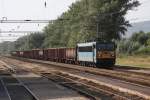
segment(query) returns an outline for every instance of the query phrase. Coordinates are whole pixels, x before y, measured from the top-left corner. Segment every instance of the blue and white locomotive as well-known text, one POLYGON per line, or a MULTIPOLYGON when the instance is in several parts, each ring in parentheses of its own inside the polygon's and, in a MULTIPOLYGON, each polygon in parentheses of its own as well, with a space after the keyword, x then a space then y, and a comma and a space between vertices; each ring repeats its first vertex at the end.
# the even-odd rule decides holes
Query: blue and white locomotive
POLYGON ((80 64, 81 65, 90 66, 88 65, 92 66, 96 66, 99 67, 107 65, 108 66, 113 66, 115 63, 116 59, 115 46, 116 48, 115 43, 111 42, 107 43, 109 42, 89 42, 87 43, 81 43, 77 44, 77 60, 80 64))

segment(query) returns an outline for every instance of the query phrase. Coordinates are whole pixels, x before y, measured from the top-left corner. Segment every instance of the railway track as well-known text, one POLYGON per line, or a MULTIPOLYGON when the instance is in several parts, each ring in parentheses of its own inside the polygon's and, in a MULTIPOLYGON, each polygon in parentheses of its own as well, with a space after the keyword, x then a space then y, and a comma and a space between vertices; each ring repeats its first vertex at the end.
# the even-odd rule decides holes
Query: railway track
MULTIPOLYGON (((32 83, 26 83, 24 84, 19 78, 13 77, 17 74, 27 73, 29 72, 33 73, 29 70, 31 69, 26 69, 18 67, 14 65, 6 63, 8 64, 6 66, 6 64, 4 65, 6 72, 2 71, 4 73, 0 75, 0 78, 4 78, 0 80, 2 81, 2 87, 6 88, 5 89, 6 92, 7 90, 7 94, 9 98, 5 99, 6 100, 48 100, 46 99, 42 99, 37 97, 36 94, 34 94, 27 84, 31 84, 32 86, 32 83)), ((88 94, 82 93, 83 96, 88 97, 87 99, 82 99, 85 100, 98 100, 100 99, 95 99, 95 97, 92 97, 92 96, 88 94), (91 99, 88 99, 89 98, 91 99)), ((1 100, 1 96, 0 94, 0 98, 1 100)), ((75 100, 77 99, 73 99, 71 100, 75 100)), ((40 75, 42 74, 37 73, 40 75)), ((41 93, 43 94, 42 91, 41 93)), ((37 85, 36 83, 35 85, 37 85)), ((80 91, 79 93, 81 93, 80 91)))
MULTIPOLYGON (((114 90, 110 88, 96 84, 90 81, 83 79, 73 76, 66 74, 68 73, 56 72, 48 73, 44 73, 40 71, 31 70, 35 72, 33 73, 40 74, 42 76, 47 78, 59 84, 72 89, 75 90, 81 94, 85 95, 87 97, 91 99, 89 100, 100 100, 100 97, 103 100, 129 100, 133 99, 132 100, 136 98, 137 99, 143 100, 142 99, 142 98, 136 95, 120 92, 116 90, 114 90)), ((16 73, 18 71, 17 66, 13 65, 11 65, 10 70, 11 72, 15 72, 16 73)), ((37 100, 36 98, 35 100, 37 100)))
MULTIPOLYGON (((12 70, 13 68, 10 69, 10 68, 7 67, 4 73, 4 71, 1 71, 0 76, 0 87, 2 88, 3 86, 3 89, 1 89, 0 90, 3 95, 0 95, 0 97, 3 97, 0 99, 4 100, 2 99, 7 100, 39 100, 30 90, 29 88, 15 77, 12 76, 12 72, 14 72, 14 70, 12 70), (4 94, 5 93, 7 94, 4 94)), ((4 67, 6 67, 5 65, 4 67)))
MULTIPOLYGON (((100 100, 100 97, 103 100, 120 100, 118 99, 125 100, 131 100, 131 98, 141 98, 136 96, 137 95, 132 95, 121 93, 118 94, 118 91, 112 91, 114 92, 107 91, 111 89, 106 88, 108 87, 101 86, 99 84, 99 88, 96 86, 92 86, 94 83, 84 80, 86 79, 82 79, 75 77, 71 76, 65 73, 57 72, 48 73, 44 73, 40 71, 34 70, 32 70, 32 72, 34 71, 34 73, 38 74, 51 80, 54 81, 54 82, 64 86, 72 89, 89 98, 91 99, 89 100, 100 100), (101 88, 103 87, 103 89, 101 88)), ((20 71, 16 65, 11 65, 13 64, 9 65, 9 69, 11 72, 15 72, 16 73, 20 71)), ((38 99, 34 99, 32 100, 36 100, 38 99)), ((30 70, 29 68, 27 71, 30 70)))
MULTIPOLYGON (((128 67, 122 67, 117 65, 112 69, 107 69, 109 70, 98 68, 93 68, 87 67, 87 69, 92 70, 105 71, 113 73, 115 73, 127 76, 137 76, 141 78, 150 80, 150 78, 146 76, 149 76, 150 74, 150 69, 142 68, 132 67, 126 66, 128 67)), ((59 64, 53 63, 54 62, 45 61, 30 59, 22 58, 14 57, 6 56, 9 58, 13 58, 21 60, 27 62, 37 63, 41 64, 54 65, 58 66, 61 65, 60 67, 62 67, 66 67, 67 68, 68 68, 68 65, 67 67, 65 66, 67 65, 65 63, 64 65, 66 65, 64 66, 63 66, 63 64, 63 63, 59 64)), ((75 67, 73 68, 74 67, 70 67, 71 68, 76 69, 76 64, 75 67)), ((74 66, 74 65, 72 65, 70 66, 74 66)), ((81 67, 83 67, 82 65, 81 67)), ((78 67, 77 68, 78 70, 78 67)))
POLYGON ((121 66, 115 65, 117 66, 114 66, 113 70, 117 71, 126 72, 132 74, 141 75, 145 76, 149 76, 150 74, 150 69, 148 68, 140 68, 127 66, 121 66))
POLYGON ((148 86, 149 88, 150 84, 150 79, 149 74, 136 72, 129 71, 121 69, 120 70, 116 69, 112 70, 102 69, 96 68, 86 67, 86 68, 83 66, 72 65, 59 63, 45 61, 35 60, 20 58, 21 60, 33 63, 37 63, 41 64, 42 67, 42 64, 46 65, 48 68, 51 64, 51 66, 56 66, 54 67, 65 71, 67 70, 71 70, 75 71, 74 70, 78 71, 85 72, 96 75, 100 75, 102 76, 109 77, 125 81, 130 82, 137 84, 141 84, 140 85, 148 86))
MULTIPOLYGON (((114 88, 110 90, 110 89, 111 88, 103 84, 101 84, 101 85, 97 83, 92 81, 93 80, 86 79, 88 78, 84 78, 82 79, 81 77, 77 77, 80 76, 80 74, 77 74, 78 73, 74 71, 76 70, 73 71, 76 73, 72 73, 72 75, 69 74, 69 79, 71 75, 71 77, 70 81, 72 82, 61 82, 64 83, 73 83, 71 84, 76 83, 71 81, 72 80, 78 79, 77 78, 78 78, 79 81, 80 79, 79 83, 81 80, 82 83, 85 82, 84 85, 87 84, 85 85, 92 86, 99 86, 100 85, 101 87, 101 88, 105 86, 108 88, 109 88, 109 91, 115 90, 116 91, 119 93, 118 96, 118 97, 115 95, 113 95, 118 93, 110 93, 109 96, 111 95, 111 98, 115 97, 120 98, 121 96, 123 100, 124 98, 126 100, 127 99, 132 100, 136 99, 134 100, 140 100, 138 99, 142 100, 144 96, 140 94, 135 92, 136 93, 131 93, 131 90, 130 93, 125 93, 130 91, 125 90, 124 92, 119 92, 118 90, 114 89, 114 88), (122 95, 119 97, 120 94, 125 94, 127 95, 122 95), (79 75, 78 76, 74 76, 75 74, 79 75), (73 78, 74 77, 75 77, 75 79, 73 78), (127 98, 128 97, 130 98, 127 98)), ((45 75, 49 74, 47 75, 51 78, 48 79, 54 80, 53 81, 58 79, 53 79, 49 76, 52 76, 51 73, 47 72, 48 71, 33 70, 31 71, 37 72, 41 72, 39 73, 43 75, 46 77, 48 76, 45 76, 45 75)), ((61 73, 62 74, 58 73, 60 74, 56 73, 58 74, 52 74, 54 75, 62 79, 62 78, 66 80, 66 77, 68 80, 68 75, 67 78, 65 73, 65 75, 61 73)), ((133 84, 138 86, 140 85, 137 84, 133 84)), ((86 73, 87 73, 87 71, 83 71, 86 73)), ((94 87, 94 90, 96 90, 96 89, 94 87)), ((99 91, 101 90, 97 90, 98 92, 99 91)), ((100 92, 102 93, 105 91, 101 92, 103 91, 100 92)), ((81 69, 80 72, 82 72, 81 69)), ((128 84, 130 83, 125 83, 128 84)), ((106 91, 108 92, 108 90, 106 91)))
POLYGON ((135 95, 133 95, 126 93, 126 94, 122 92, 120 92, 116 90, 114 90, 110 88, 97 84, 94 83, 94 82, 83 79, 69 75, 65 73, 62 73, 58 72, 60 73, 55 74, 57 73, 53 74, 47 73, 41 73, 48 78, 57 82, 60 82, 56 80, 66 80, 63 82, 61 82, 59 83, 68 87, 75 88, 76 90, 76 87, 81 89, 78 91, 80 91, 84 93, 92 95, 92 98, 93 96, 96 100, 100 100, 99 99, 101 96, 102 100, 104 99, 109 100, 113 99, 116 100, 130 100, 135 98, 142 99, 142 98, 135 95), (67 82, 70 81, 69 83, 67 82), (63 83, 65 82, 65 84, 63 83))

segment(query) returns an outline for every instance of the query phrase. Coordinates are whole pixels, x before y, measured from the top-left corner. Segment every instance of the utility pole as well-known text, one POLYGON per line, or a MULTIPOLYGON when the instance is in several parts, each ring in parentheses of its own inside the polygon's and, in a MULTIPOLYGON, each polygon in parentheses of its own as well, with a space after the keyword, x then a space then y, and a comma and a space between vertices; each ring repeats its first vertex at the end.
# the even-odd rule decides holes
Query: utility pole
POLYGON ((101 23, 97 22, 97 31, 96 35, 98 42, 99 40, 100 36, 99 38, 100 30, 100 24, 101 23))
POLYGON ((103 40, 104 36, 103 38, 104 32, 102 32, 102 25, 100 21, 103 20, 104 14, 100 14, 97 16, 97 20, 96 27, 97 27, 96 38, 97 41, 103 41, 103 40))
POLYGON ((97 41, 105 41, 104 38, 105 33, 106 34, 103 30, 103 26, 104 28, 105 26, 104 27, 103 24, 104 23, 100 22, 104 20, 106 16, 111 16, 112 19, 112 15, 116 13, 119 13, 117 12, 113 12, 111 13, 99 13, 97 16, 97 36, 96 34, 97 38, 97 41))

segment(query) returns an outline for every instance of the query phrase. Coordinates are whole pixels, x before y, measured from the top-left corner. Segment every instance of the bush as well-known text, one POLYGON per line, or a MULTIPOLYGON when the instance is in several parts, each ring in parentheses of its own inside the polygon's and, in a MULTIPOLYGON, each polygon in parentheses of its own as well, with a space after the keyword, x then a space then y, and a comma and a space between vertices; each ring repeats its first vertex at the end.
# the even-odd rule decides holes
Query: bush
POLYGON ((137 42, 130 42, 130 44, 128 46, 128 52, 127 50, 128 54, 134 54, 136 50, 137 50, 142 46, 137 42))
POLYGON ((147 40, 147 45, 150 46, 150 39, 147 40))
POLYGON ((138 54, 142 55, 141 54, 145 55, 150 54, 150 32, 146 33, 145 33, 141 31, 142 32, 135 33, 128 39, 124 39, 118 42, 118 44, 117 53, 120 54, 127 55, 138 54))
POLYGON ((129 54, 135 54, 133 53, 141 47, 141 45, 137 42, 136 42, 125 40, 127 41, 121 41, 118 45, 117 53, 118 51, 118 53, 129 54))
POLYGON ((150 38, 150 33, 145 33, 141 31, 142 32, 136 33, 135 33, 131 36, 130 40, 135 42, 139 42, 142 46, 143 45, 147 46, 147 42, 150 38))
POLYGON ((136 54, 141 54, 150 55, 150 46, 146 47, 142 47, 138 50, 134 53, 136 54))

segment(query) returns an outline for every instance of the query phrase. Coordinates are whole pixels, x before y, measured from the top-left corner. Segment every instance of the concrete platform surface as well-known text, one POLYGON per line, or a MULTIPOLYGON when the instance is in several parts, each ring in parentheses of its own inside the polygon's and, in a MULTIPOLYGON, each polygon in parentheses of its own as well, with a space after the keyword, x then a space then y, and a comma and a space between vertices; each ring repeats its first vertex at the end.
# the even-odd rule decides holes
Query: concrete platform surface
POLYGON ((26 86, 27 86, 29 90, 31 90, 32 93, 38 98, 40 99, 38 100, 88 100, 88 99, 82 96, 76 92, 67 88, 57 84, 47 79, 32 73, 26 73, 23 75, 24 74, 18 75, 12 75, 15 77, 26 86))
POLYGON ((6 75, 0 74, 0 100, 35 100, 31 95, 31 94, 39 100, 88 100, 88 98, 82 96, 76 92, 72 90, 57 84, 51 81, 46 78, 44 78, 38 75, 31 73, 27 72, 25 73, 13 74, 12 76, 10 75, 6 75), (28 93, 29 92, 31 93, 28 93))

